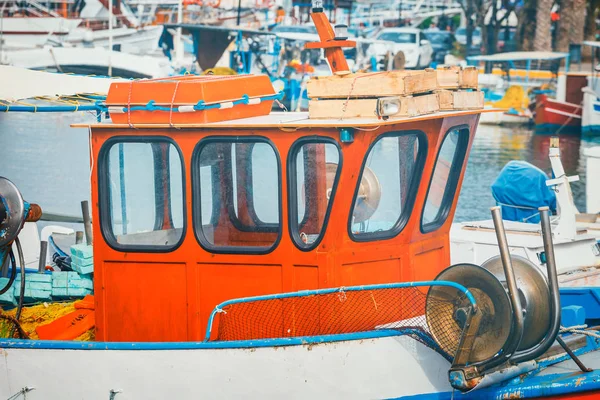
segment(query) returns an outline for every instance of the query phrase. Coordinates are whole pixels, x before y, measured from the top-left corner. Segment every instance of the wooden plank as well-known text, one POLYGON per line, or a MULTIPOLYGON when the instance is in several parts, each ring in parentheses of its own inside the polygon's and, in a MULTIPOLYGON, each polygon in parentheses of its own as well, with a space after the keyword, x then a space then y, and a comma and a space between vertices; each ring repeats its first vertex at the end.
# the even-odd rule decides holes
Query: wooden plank
POLYGON ((482 109, 484 106, 484 93, 480 91, 460 91, 436 90, 435 92, 439 97, 440 110, 457 110, 478 109, 482 109))
POLYGON ((428 94, 418 96, 392 97, 361 99, 351 99, 347 100, 337 99, 313 100, 309 100, 309 119, 322 119, 369 118, 378 117, 378 105, 380 101, 394 101, 398 102, 398 112, 386 117, 410 117, 428 114, 439 111, 439 99, 437 94, 428 94))
POLYGON ((307 84, 308 97, 312 99, 325 98, 335 98, 342 99, 353 98, 401 96, 429 92, 437 88, 436 71, 429 68, 421 71, 391 71, 375 73, 363 73, 349 74, 342 76, 337 75, 311 78, 307 84))
POLYGON ((465 67, 455 66, 441 66, 436 70, 437 76, 437 85, 438 89, 456 89, 463 88, 478 89, 478 71, 476 67, 470 66, 465 67))

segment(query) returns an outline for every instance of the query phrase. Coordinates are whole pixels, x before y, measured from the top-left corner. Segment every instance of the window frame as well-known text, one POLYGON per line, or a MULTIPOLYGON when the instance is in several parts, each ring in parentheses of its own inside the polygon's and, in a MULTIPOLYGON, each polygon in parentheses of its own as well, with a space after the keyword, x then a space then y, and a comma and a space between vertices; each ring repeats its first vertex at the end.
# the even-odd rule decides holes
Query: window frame
MULTIPOLYGON (((262 255, 270 253, 277 248, 281 240, 283 229, 282 188, 282 169, 280 155, 277 147, 269 138, 262 136, 212 136, 201 139, 194 147, 191 160, 192 194, 192 224, 195 238, 199 245, 206 251, 213 254, 229 254, 262 255), (227 205, 229 219, 234 227, 240 231, 245 232, 278 233, 277 238, 270 247, 236 246, 216 246, 207 240, 202 229, 202 210, 200 201, 201 197, 201 189, 200 174, 195 167, 199 160, 200 154, 205 146, 214 143, 267 143, 273 151, 277 162, 279 221, 276 227, 249 227, 242 224, 235 216, 235 211, 232 204, 227 205)), ((211 222, 219 218, 220 207, 217 207, 218 203, 213 202, 213 214, 211 218, 211 222)), ((229 185, 233 194, 233 189, 231 181, 225 183, 229 185)), ((254 219, 253 212, 249 212, 250 216, 254 219)))
POLYGON ((337 191, 340 178, 343 166, 343 152, 340 145, 335 139, 328 137, 315 135, 311 136, 303 137, 295 141, 291 146, 288 153, 287 162, 288 207, 288 228, 290 237, 295 246, 300 250, 306 252, 312 251, 320 245, 327 231, 328 222, 337 191), (334 180, 331 194, 318 238, 310 246, 305 246, 298 232, 300 225, 305 222, 308 217, 308 212, 299 225, 298 221, 298 214, 297 171, 296 158, 301 148, 307 144, 332 144, 337 148, 339 159, 338 166, 334 180))
MULTIPOLYGON (((186 179, 185 160, 182 152, 176 141, 169 137, 165 136, 135 136, 125 135, 112 137, 104 142, 99 152, 97 173, 98 181, 99 219, 100 228, 103 238, 107 245, 114 250, 121 252, 146 253, 167 253, 172 252, 179 248, 184 241, 187 232, 186 185, 186 179), (121 143, 139 143, 143 144, 162 143, 167 143, 174 146, 179 156, 182 174, 182 206, 183 220, 181 236, 179 240, 172 245, 168 246, 125 244, 118 243, 114 234, 112 227, 112 219, 110 211, 111 205, 110 199, 111 193, 108 180, 108 159, 111 147, 121 143)), ((161 216, 155 215, 155 224, 161 216)), ((156 161, 154 152, 153 154, 153 162, 156 161)))
POLYGON ((461 176, 461 172, 465 164, 466 157, 469 146, 471 132, 469 126, 465 124, 450 127, 445 133, 436 155, 422 208, 419 225, 421 233, 425 234, 433 232, 437 230, 444 225, 448 217, 458 185, 461 176), (424 224, 423 221, 427 201, 433 181, 435 171, 441 152, 443 146, 450 133, 455 130, 459 131, 459 136, 454 156, 451 165, 440 206, 434 221, 424 224))
POLYGON ((397 236, 404 228, 411 217, 419 187, 424 167, 427 159, 428 145, 427 135, 423 131, 414 129, 415 130, 404 130, 387 132, 380 135, 370 144, 363 158, 360 171, 351 204, 347 226, 347 232, 351 240, 355 242, 367 242, 391 239, 397 236), (414 169, 408 185, 408 191, 406 201, 398 219, 392 228, 385 231, 369 232, 356 235, 352 232, 352 219, 357 198, 365 167, 370 154, 374 147, 379 141, 387 137, 394 137, 409 136, 414 135, 418 142, 418 151, 417 158, 413 167, 414 169))

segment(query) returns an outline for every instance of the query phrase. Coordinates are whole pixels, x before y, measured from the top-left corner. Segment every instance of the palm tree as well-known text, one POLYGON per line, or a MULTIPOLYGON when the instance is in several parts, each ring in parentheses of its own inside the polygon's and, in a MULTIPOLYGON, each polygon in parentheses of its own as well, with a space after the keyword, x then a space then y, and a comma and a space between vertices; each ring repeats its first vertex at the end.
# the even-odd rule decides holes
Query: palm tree
POLYGON ((533 41, 535 36, 536 24, 536 0, 525 0, 523 6, 517 12, 518 23, 517 32, 517 36, 516 41, 520 44, 519 48, 525 51, 529 51, 533 50, 533 41))
POLYGON ((536 51, 552 51, 551 28, 551 9, 553 4, 553 0, 537 0, 536 19, 536 26, 533 44, 533 49, 536 51))

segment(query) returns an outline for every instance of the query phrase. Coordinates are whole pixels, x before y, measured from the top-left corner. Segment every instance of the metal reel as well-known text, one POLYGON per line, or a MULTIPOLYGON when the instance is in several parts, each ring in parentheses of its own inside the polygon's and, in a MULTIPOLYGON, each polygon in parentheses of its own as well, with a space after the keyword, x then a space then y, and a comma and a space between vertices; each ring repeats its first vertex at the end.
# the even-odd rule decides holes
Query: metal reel
MULTIPOLYGON (((523 335, 518 350, 523 350, 528 349, 538 344, 546 335, 550 328, 551 317, 550 306, 551 305, 547 281, 544 275, 537 266, 527 259, 519 256, 511 255, 511 259, 516 279, 520 301, 524 316, 524 328, 523 335)), ((500 256, 495 256, 483 263, 481 267, 491 272, 506 288, 506 280, 502 262, 500 256)))
MULTIPOLYGON (((509 297, 503 285, 493 274, 479 266, 465 263, 451 266, 440 273, 435 280, 456 282, 469 289, 475 298, 479 310, 482 314, 481 322, 469 356, 469 363, 479 362, 489 359, 500 351, 508 340, 511 330, 513 319, 509 297)), ((463 331, 465 320, 465 309, 470 306, 470 302, 454 288, 442 286, 432 286, 427 294, 426 305, 426 315, 428 327, 435 341, 445 352, 454 356, 459 344, 463 331)))
POLYGON ((17 236, 24 222, 25 212, 25 205, 21 194, 18 189, 11 181, 4 177, 0 177, 0 249, 11 244, 17 236))

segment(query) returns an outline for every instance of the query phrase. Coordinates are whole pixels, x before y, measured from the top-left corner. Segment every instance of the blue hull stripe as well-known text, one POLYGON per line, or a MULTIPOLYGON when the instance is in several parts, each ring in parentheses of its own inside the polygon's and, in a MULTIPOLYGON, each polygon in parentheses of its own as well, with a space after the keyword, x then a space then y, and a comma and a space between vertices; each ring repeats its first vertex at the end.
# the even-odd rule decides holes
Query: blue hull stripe
POLYGON ((600 137, 600 125, 588 125, 586 126, 582 126, 582 133, 585 135, 591 136, 595 136, 599 135, 600 137))
POLYGON ((406 329, 404 330, 382 330, 352 333, 286 338, 228 341, 198 342, 87 342, 65 341, 35 340, 9 339, 0 339, 0 349, 45 349, 68 350, 188 350, 247 348, 289 346, 369 339, 408 335, 410 334, 417 335, 421 339, 431 341, 428 336, 417 330, 406 329))

